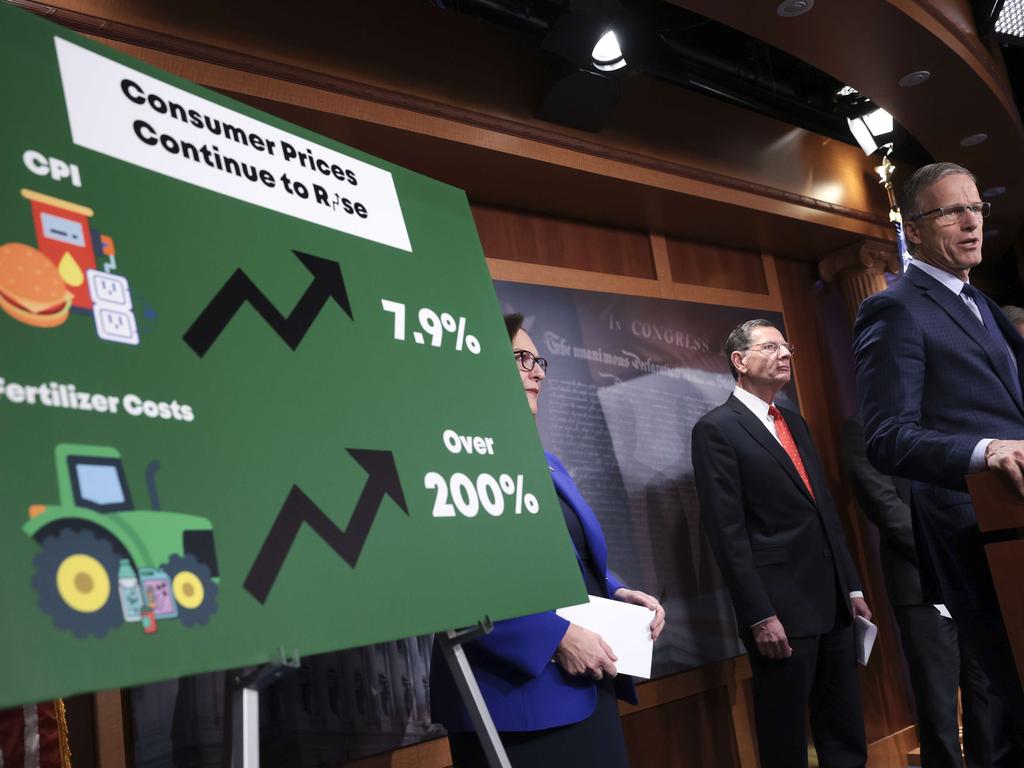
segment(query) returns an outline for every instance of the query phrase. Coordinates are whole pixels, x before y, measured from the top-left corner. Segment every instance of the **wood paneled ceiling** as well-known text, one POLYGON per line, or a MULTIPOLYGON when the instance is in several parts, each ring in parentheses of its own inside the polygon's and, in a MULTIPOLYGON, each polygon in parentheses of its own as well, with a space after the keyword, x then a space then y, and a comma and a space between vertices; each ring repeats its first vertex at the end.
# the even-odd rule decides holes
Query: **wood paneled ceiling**
POLYGON ((894 116, 935 159, 960 163, 971 169, 978 177, 981 190, 1002 186, 1008 191, 992 201, 994 211, 985 228, 1000 234, 985 237, 986 273, 1000 268, 998 261, 1013 247, 1024 220, 1024 128, 1000 58, 989 50, 976 35, 970 9, 965 0, 857 0, 853 2, 817 1, 809 13, 795 18, 784 18, 776 12, 776 2, 735 3, 716 0, 669 0, 678 5, 749 34, 790 53, 856 88, 894 116), (923 69, 932 74, 924 84, 909 89, 898 86, 901 76, 923 69), (961 146, 964 138, 979 133, 987 134, 987 140, 974 146, 961 146))

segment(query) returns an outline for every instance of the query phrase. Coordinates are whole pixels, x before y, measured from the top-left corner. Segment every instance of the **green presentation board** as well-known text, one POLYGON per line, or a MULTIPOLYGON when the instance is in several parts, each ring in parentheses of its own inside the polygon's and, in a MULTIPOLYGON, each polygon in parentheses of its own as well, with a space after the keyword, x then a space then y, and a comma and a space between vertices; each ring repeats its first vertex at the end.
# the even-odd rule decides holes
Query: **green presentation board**
POLYGON ((158 70, 0 3, 0 148, 0 565, 3 569, 0 706, 272 661, 281 647, 307 655, 537 612, 586 599, 464 192, 322 137, 158 70))

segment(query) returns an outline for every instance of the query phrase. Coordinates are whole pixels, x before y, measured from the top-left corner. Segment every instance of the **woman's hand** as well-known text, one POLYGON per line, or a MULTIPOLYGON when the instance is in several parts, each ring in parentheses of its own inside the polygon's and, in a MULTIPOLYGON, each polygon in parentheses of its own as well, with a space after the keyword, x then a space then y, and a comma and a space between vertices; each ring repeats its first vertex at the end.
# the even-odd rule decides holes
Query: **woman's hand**
POLYGON ((665 610, 656 598, 641 591, 628 589, 623 587, 618 589, 613 596, 617 600, 643 606, 655 612, 655 616, 650 626, 652 641, 656 641, 665 626, 665 610))
POLYGON ((611 649, 603 640, 599 634, 575 624, 570 624, 555 653, 555 661, 567 672, 572 675, 588 675, 600 681, 606 674, 613 677, 618 673, 614 662, 618 659, 611 649))

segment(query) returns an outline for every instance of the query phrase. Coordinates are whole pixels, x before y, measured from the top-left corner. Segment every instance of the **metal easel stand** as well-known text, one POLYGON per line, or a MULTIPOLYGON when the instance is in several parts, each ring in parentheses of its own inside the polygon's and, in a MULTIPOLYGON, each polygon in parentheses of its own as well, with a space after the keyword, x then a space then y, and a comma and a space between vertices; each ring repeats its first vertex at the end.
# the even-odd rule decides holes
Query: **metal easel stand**
POLYGON ((477 626, 461 630, 450 630, 436 635, 435 642, 439 643, 462 699, 472 720, 477 734, 491 768, 512 768, 510 763, 466 657, 463 644, 491 632, 494 624, 486 616, 477 626))
POLYGON ((230 764, 231 768, 259 768, 259 692, 301 666, 298 651, 294 651, 293 658, 289 659, 283 647, 278 649, 279 661, 262 665, 247 672, 233 675, 231 681, 231 741, 230 764))

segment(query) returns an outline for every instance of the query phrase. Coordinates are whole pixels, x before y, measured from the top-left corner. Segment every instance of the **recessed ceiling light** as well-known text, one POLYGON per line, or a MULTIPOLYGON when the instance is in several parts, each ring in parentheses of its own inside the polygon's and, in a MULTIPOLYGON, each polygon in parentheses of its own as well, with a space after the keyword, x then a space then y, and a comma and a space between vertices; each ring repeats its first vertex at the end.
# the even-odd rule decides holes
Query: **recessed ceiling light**
POLYGON ((983 236, 986 238, 992 238, 997 237, 1001 232, 997 229, 987 229, 983 231, 983 236))
POLYGON ((790 18, 799 16, 811 10, 814 4, 814 0, 784 0, 777 6, 777 14, 783 17, 790 18))
POLYGON ((921 84, 927 81, 930 77, 930 72, 926 70, 918 70, 905 75, 898 80, 898 86, 906 88, 913 87, 921 84))
POLYGON ((994 187, 987 189, 983 191, 982 195, 987 198, 998 197, 1006 192, 1006 186, 994 186, 994 187))
POLYGON ((972 147, 980 144, 986 141, 989 136, 985 133, 977 133, 965 137, 960 142, 960 147, 972 147))

